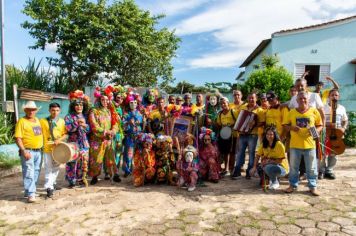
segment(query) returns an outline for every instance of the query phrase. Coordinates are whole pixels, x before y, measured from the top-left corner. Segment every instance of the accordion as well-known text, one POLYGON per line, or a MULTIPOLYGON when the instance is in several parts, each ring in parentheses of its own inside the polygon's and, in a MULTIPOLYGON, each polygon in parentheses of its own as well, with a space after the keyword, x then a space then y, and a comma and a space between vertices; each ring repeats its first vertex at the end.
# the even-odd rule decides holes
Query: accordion
POLYGON ((257 125, 257 116, 255 113, 245 110, 241 110, 236 121, 234 126, 234 130, 236 130, 241 133, 247 133, 251 132, 253 128, 257 125))

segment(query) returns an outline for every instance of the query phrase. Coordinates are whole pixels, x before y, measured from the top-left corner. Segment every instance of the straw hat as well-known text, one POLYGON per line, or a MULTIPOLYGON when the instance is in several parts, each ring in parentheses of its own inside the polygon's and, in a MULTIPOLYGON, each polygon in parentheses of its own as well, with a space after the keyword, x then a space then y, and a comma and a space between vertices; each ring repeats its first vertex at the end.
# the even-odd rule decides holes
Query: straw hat
POLYGON ((22 108, 23 110, 28 109, 32 109, 37 110, 41 109, 41 107, 37 107, 35 102, 33 101, 27 101, 26 104, 22 105, 22 108))

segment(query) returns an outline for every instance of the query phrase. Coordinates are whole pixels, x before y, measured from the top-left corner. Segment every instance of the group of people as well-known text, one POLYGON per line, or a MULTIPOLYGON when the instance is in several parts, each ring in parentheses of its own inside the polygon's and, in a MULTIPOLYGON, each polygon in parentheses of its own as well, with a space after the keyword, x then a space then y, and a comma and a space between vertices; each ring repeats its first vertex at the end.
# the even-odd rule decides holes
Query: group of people
POLYGON ((122 169, 124 178, 132 175, 133 185, 137 187, 147 184, 162 184, 177 185, 193 191, 200 182, 207 181, 218 183, 220 179, 227 175, 234 179, 239 179, 245 171, 245 178, 260 177, 261 186, 275 189, 279 189, 279 178, 288 175, 289 187, 284 192, 291 193, 297 188, 300 177, 306 176, 311 194, 317 195, 317 178, 335 179, 333 169, 336 163, 336 156, 329 144, 330 139, 323 130, 334 129, 344 132, 347 126, 347 115, 344 107, 339 104, 332 106, 338 101, 340 96, 337 85, 331 78, 326 78, 334 83, 334 88, 328 91, 323 104, 321 91, 310 92, 307 87, 307 81, 303 78, 297 79, 294 86, 290 88, 291 101, 281 103, 277 94, 271 90, 265 94, 248 93, 246 102, 242 101, 243 95, 240 90, 234 90, 231 103, 217 91, 205 94, 196 94, 196 104, 191 103, 192 95, 187 93, 183 97, 170 95, 166 105, 166 98, 159 95, 158 89, 148 89, 142 97, 132 88, 125 88, 119 85, 96 89, 94 93, 95 101, 91 104, 88 97, 82 91, 77 90, 69 94, 70 104, 68 113, 63 119, 59 117, 62 107, 57 103, 50 103, 49 108, 49 116, 40 120, 35 116, 38 109, 34 101, 28 101, 23 107, 26 115, 16 123, 15 136, 21 158, 25 195, 30 203, 36 201, 36 185, 40 172, 42 155, 44 159, 45 177, 45 187, 48 197, 52 197, 55 190, 60 189, 56 183, 60 164, 54 161, 52 154, 53 149, 62 142, 74 143, 77 147, 77 153, 66 165, 66 172, 65 176, 70 188, 77 186, 88 186, 87 176, 91 177, 90 184, 95 185, 103 171, 104 178, 116 182, 122 181, 118 170, 122 169), (191 121, 188 128, 178 135, 174 131, 176 120, 183 117, 191 121), (244 169, 246 148, 248 148, 248 162, 246 170, 244 169), (325 142, 320 142, 320 137, 326 138, 325 142))

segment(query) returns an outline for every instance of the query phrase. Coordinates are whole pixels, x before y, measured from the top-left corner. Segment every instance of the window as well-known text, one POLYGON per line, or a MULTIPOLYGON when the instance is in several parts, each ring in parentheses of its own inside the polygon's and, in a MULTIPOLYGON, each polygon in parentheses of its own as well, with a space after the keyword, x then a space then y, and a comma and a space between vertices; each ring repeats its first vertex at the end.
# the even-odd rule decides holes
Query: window
POLYGON ((307 81, 308 86, 315 86, 319 81, 320 69, 320 65, 305 65, 305 71, 307 71, 309 72, 308 75, 305 76, 305 78, 307 81))
POLYGON ((322 65, 318 64, 295 64, 295 78, 297 79, 301 77, 304 73, 304 72, 309 71, 309 75, 304 78, 308 81, 307 82, 308 86, 314 86, 320 81, 324 80, 326 76, 330 75, 330 64, 326 64, 322 65))

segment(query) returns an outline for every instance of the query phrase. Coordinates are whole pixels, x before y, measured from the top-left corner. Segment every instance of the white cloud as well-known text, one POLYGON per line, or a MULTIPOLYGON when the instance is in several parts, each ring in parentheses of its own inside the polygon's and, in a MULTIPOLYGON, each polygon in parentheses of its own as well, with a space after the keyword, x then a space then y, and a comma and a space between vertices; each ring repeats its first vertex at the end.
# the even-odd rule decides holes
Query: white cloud
POLYGON ((142 6, 146 9, 150 10, 151 13, 155 15, 160 14, 167 14, 165 15, 170 16, 182 14, 199 6, 209 1, 207 0, 160 0, 152 1, 142 0, 140 4, 142 6))
POLYGON ((198 14, 182 20, 172 27, 176 29, 176 33, 181 36, 199 34, 199 36, 206 34, 211 34, 219 46, 210 52, 187 61, 190 68, 224 67, 229 67, 238 66, 252 51, 263 39, 270 38, 272 33, 277 31, 316 24, 335 19, 345 17, 356 14, 355 1, 351 0, 277 0, 266 1, 260 0, 231 0, 227 1, 217 1, 204 11, 198 14))
POLYGON ((51 51, 56 52, 57 48, 57 45, 59 44, 55 43, 49 43, 51 44, 46 44, 45 49, 51 51))

